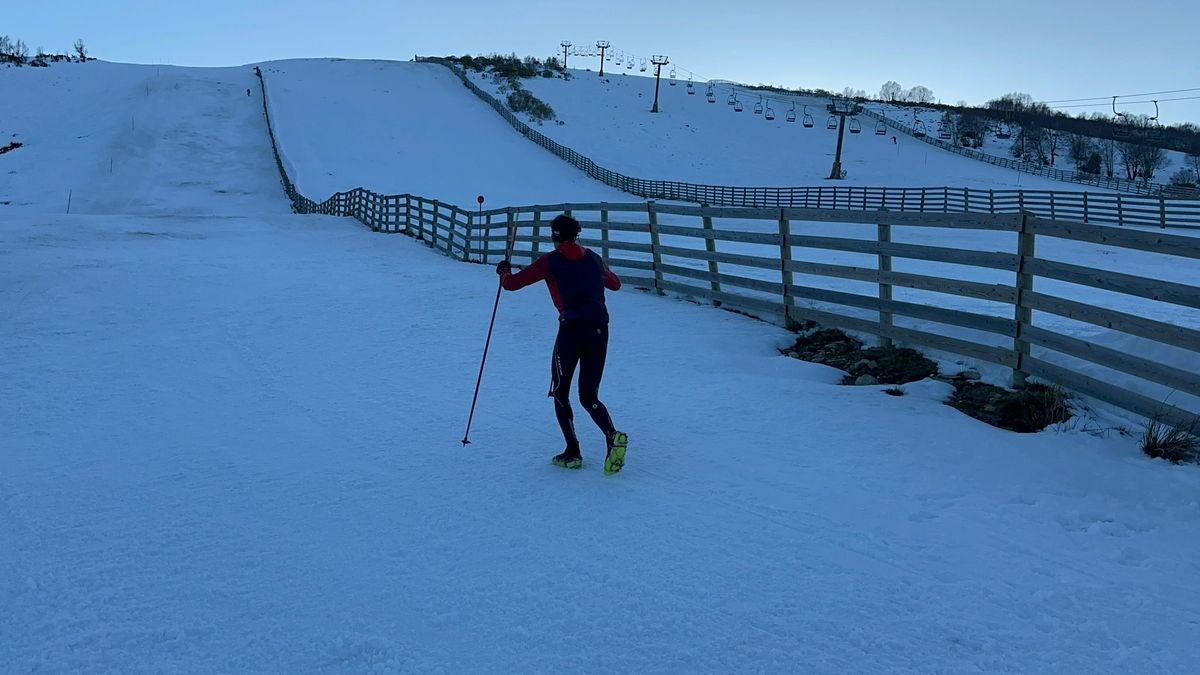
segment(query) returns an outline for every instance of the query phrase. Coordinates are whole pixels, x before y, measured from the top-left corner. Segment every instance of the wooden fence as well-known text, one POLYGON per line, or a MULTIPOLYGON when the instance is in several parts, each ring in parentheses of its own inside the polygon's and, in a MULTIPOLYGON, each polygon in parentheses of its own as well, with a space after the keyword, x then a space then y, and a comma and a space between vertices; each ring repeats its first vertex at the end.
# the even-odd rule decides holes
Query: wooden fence
POLYGON ((780 323, 808 320, 975 359, 1010 369, 1016 385, 1032 375, 1116 406, 1184 429, 1200 428, 1200 403, 1168 401, 1182 393, 1187 401, 1200 401, 1200 331, 1174 319, 1200 307, 1200 285, 1141 277, 1067 262, 1041 252, 1045 242, 1056 241, 1161 255, 1165 269, 1200 261, 1200 237, 1109 227, 1030 213, 903 212, 890 210, 684 206, 655 203, 599 204, 566 203, 473 211, 411 194, 382 195, 360 188, 315 203, 297 192, 275 151, 284 187, 297 212, 354 217, 376 232, 405 233, 456 259, 484 263, 501 260, 509 231, 517 232, 514 262, 529 261, 552 248, 548 224, 558 212, 572 213, 591 236, 580 241, 597 249, 629 285, 706 302, 780 323), (965 233, 986 237, 985 248, 1007 237, 1013 248, 1001 251, 937 245, 965 233), (1170 310, 1138 313, 1099 305, 1093 298, 1104 293, 1130 300, 1140 309, 1163 303, 1170 310), (1039 279, 1090 289, 1087 297, 1060 295, 1041 289, 1039 279), (894 235, 907 230, 938 233, 908 244, 894 235), (1190 367, 1179 367, 1180 358, 1154 360, 1161 348, 1185 354, 1190 367), (1078 337, 1100 327, 1103 335, 1127 340, 1091 341, 1078 337), (854 238, 847 233, 854 226, 866 226, 872 236, 854 238), (815 233, 817 227, 833 223, 847 232, 815 233), (921 295, 918 301, 897 299, 896 290, 921 295), (1062 331, 1063 318, 1089 330, 1062 331), (1141 355, 1126 338, 1153 348, 1141 355), (940 271, 948 264, 962 272, 957 278, 940 271), (856 289, 838 290, 839 285, 857 284, 856 289))
MULTIPOLYGON (((995 190, 943 187, 904 188, 831 186, 805 187, 756 187, 722 186, 645 179, 630 177, 600 166, 591 159, 555 141, 528 125, 498 100, 476 85, 457 64, 442 58, 418 56, 418 61, 441 65, 452 71, 469 90, 491 107, 518 132, 596 180, 628 193, 649 199, 679 201, 725 206, 829 208, 934 212, 963 211, 1006 213, 1025 211, 1053 219, 1059 216, 1057 207, 1075 210, 1066 212, 1086 222, 1167 227, 1200 228, 1200 200, 1171 197, 1167 194, 1148 195, 1154 191, 1131 181, 1117 182, 1102 187, 1140 193, 1144 196, 1081 192, 995 190)), ((1006 159, 984 155, 980 158, 993 163, 1012 162, 1006 159)), ((962 154, 974 152, 945 143, 952 151, 962 154)), ((893 120, 887 122, 901 129, 906 128, 893 120)), ((1042 170, 1030 172, 1048 175, 1042 170)))

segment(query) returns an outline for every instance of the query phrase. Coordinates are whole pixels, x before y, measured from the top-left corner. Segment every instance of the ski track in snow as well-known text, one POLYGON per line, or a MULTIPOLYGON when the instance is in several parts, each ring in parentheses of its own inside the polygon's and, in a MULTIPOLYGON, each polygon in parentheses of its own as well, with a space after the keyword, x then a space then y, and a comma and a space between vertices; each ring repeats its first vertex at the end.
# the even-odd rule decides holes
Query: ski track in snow
POLYGON ((995 672, 1191 672, 1200 655, 1192 636, 1200 620, 1200 473, 1143 459, 1130 438, 1062 429, 1022 436, 988 427, 941 404, 947 385, 930 381, 906 386, 907 397, 886 397, 879 387, 840 387, 838 371, 778 356, 788 332, 741 316, 627 289, 611 295, 612 345, 602 396, 632 440, 628 467, 614 478, 601 475, 602 437, 583 415, 578 421, 586 463, 579 473, 554 469, 547 460, 562 447, 546 392, 555 316, 545 291, 537 287, 503 297, 468 448, 460 443, 496 286, 491 267, 454 262, 405 237, 373 234, 349 219, 290 215, 276 185, 259 113, 224 100, 244 88, 246 71, 175 70, 186 96, 196 117, 164 103, 142 123, 224 140, 221 162, 197 145, 159 143, 152 167, 107 184, 91 215, 48 215, 51 190, 31 177, 20 210, 0 210, 0 628, 0 663, 6 672, 995 672), (237 196, 190 184, 198 168, 259 188, 237 196))

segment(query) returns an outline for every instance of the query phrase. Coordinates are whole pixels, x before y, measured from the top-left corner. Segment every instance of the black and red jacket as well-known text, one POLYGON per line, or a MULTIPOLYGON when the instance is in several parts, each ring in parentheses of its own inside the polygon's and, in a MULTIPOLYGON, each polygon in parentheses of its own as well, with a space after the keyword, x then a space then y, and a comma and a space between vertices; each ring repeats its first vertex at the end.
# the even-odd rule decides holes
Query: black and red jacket
POLYGON ((604 289, 618 291, 622 282, 607 266, 599 255, 573 242, 561 242, 555 250, 541 256, 531 265, 515 274, 502 274, 501 285, 505 290, 514 291, 542 280, 546 281, 553 302, 559 313, 560 321, 583 321, 607 324, 609 319, 604 299, 604 289))

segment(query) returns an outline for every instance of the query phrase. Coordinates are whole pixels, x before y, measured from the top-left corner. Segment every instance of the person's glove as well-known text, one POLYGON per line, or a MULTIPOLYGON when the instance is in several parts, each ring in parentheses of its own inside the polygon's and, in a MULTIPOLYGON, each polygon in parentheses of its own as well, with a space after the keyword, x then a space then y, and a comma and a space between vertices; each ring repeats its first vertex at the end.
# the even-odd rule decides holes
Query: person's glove
POLYGON ((496 273, 501 276, 512 273, 510 262, 507 260, 501 260, 496 266, 496 273))

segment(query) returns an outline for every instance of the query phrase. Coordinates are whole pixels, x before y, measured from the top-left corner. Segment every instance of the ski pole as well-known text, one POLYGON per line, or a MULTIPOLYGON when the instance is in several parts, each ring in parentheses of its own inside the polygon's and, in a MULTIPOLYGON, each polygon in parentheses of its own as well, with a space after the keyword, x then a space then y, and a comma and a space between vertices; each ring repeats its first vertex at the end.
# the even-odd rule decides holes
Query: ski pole
MULTIPOLYGON (((470 443, 469 433, 480 387, 492 335, 502 289, 502 281, 499 280, 492 314, 484 349, 465 432, 462 441, 464 447, 470 443)), ((515 243, 516 225, 510 222, 506 241, 505 260, 510 260, 515 243)), ((481 205, 483 201, 482 195, 478 199, 481 205)))

